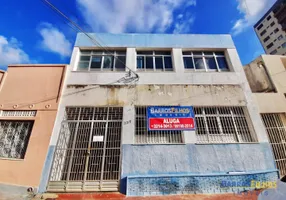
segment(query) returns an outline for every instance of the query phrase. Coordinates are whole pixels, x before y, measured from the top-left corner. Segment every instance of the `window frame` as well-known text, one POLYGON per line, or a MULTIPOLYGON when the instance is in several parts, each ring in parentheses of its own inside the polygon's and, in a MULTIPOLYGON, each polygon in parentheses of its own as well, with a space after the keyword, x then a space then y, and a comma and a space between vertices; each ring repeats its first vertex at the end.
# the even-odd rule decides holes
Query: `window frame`
POLYGON ((226 58, 225 53, 224 51, 193 51, 183 50, 182 54, 184 66, 184 68, 186 71, 205 72, 230 72, 230 70, 228 62, 226 58), (216 69, 212 69, 208 68, 206 60, 206 58, 214 58, 216 66, 216 69), (197 58, 202 58, 204 66, 204 69, 196 69, 195 61, 194 59, 197 58), (220 57, 225 59, 227 65, 227 69, 221 69, 219 65, 218 60, 217 58, 221 58, 220 57), (185 63, 184 58, 192 58, 193 67, 194 67, 193 69, 185 67, 185 63), (198 52, 203 53, 200 55, 194 55, 194 52, 198 52), (205 52, 212 52, 212 55, 205 55, 205 52), (223 53, 224 55, 215 54, 219 52, 219 53, 223 53), (184 52, 188 52, 191 54, 185 54, 184 56, 184 52))
MULTIPOLYGON (((196 106, 194 107, 196 126, 196 132, 197 144, 215 144, 232 143, 236 144, 245 143, 257 143, 258 141, 250 117, 247 111, 247 108, 243 106, 232 106, 210 107, 200 106, 196 106), (248 129, 247 131, 249 135, 245 135, 243 139, 247 139, 250 141, 242 141, 242 136, 238 136, 242 128, 245 132, 245 127, 243 128, 239 126, 238 125, 235 119, 240 118, 244 118, 248 129), (233 133, 225 133, 223 129, 227 129, 229 131, 231 130, 227 127, 222 126, 222 119, 226 117, 229 117, 234 126, 233 129, 236 131, 233 133), (217 123, 217 127, 220 134, 216 134, 210 133, 208 121, 207 119, 212 119, 210 118, 215 118, 217 123), (203 120, 202 122, 204 126, 205 135, 202 135, 207 137, 207 141, 199 138, 203 137, 198 133, 200 128, 199 125, 202 124, 198 122, 198 118, 202 118, 203 120), (227 139, 226 138, 222 136, 232 136, 234 140, 235 141, 219 141, 216 139, 210 139, 210 136, 220 136, 219 139, 223 140, 227 139), (206 114, 206 113, 205 109, 209 109, 207 108, 215 109, 216 111, 215 113, 211 114, 206 114), (223 114, 219 113, 219 109, 229 109, 230 113, 231 114, 227 114, 225 113, 223 114), (242 114, 237 114, 235 109, 240 109, 244 113, 242 114), (202 113, 200 114, 196 113, 196 109, 201 109, 202 113)), ((229 121, 228 121, 227 125, 230 125, 229 121)), ((210 125, 214 125, 213 121, 210 125)), ((239 125, 243 123, 240 121, 239 125)))
POLYGON ((121 72, 125 72, 126 70, 126 49, 122 49, 118 50, 112 50, 108 51, 100 50, 82 50, 80 51, 79 60, 77 64, 76 71, 86 72, 99 71, 104 71, 111 72, 109 71, 121 72), (112 68, 104 68, 104 61, 106 56, 109 56, 113 57, 112 66, 112 68), (91 68, 92 63, 92 59, 95 57, 100 57, 101 59, 101 61, 100 68, 91 68), (116 61, 121 59, 118 58, 120 57, 125 57, 125 61, 124 65, 125 65, 124 69, 122 68, 117 68, 116 65, 116 61), (86 70, 81 70, 79 67, 80 62, 89 62, 88 67, 86 70), (90 56, 89 61, 80 61, 80 58, 83 56, 90 56), (86 51, 89 53, 84 53, 82 52, 86 51), (117 52, 121 52, 124 51, 124 53, 119 53, 117 52))
POLYGON ((155 71, 162 72, 174 72, 174 68, 172 56, 172 51, 170 50, 149 50, 151 51, 145 50, 137 50, 136 53, 136 71, 147 72, 153 72, 151 71, 157 72, 155 71), (152 57, 153 69, 151 68, 147 68, 146 59, 146 57, 152 57), (162 69, 156 68, 156 58, 158 58, 158 57, 162 58, 162 69), (165 62, 165 58, 171 58, 172 68, 166 68, 165 62), (138 57, 143 57, 144 60, 143 65, 145 65, 141 68, 138 68, 138 57), (161 52, 163 51, 170 52, 170 55, 158 54, 155 53, 157 52, 161 52), (152 52, 152 54, 138 54, 138 52, 152 52))
MULTIPOLYGON (((13 160, 24 160, 26 155, 29 144, 31 137, 35 122, 35 121, 32 116, 32 119, 21 119, 15 118, 17 119, 12 118, 6 119, 1 118, 0 121, 1 122, 5 122, 10 123, 8 122, 21 123, 29 123, 28 129, 26 130, 27 132, 25 139, 25 143, 21 150, 20 157, 8 157, 0 156, 0 159, 13 160)), ((11 147, 12 146, 8 147, 11 148, 11 147)), ((13 132, 15 131, 14 129, 13 132)), ((7 133, 6 134, 7 136, 7 133)))

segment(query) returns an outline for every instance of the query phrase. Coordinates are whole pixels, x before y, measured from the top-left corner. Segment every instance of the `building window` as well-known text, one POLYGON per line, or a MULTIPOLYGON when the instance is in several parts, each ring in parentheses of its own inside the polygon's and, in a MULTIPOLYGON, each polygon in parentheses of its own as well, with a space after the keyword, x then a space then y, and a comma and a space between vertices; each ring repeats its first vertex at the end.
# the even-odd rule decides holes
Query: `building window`
POLYGON ((279 30, 277 27, 274 31, 274 33, 277 33, 279 30))
POLYGON ((283 39, 283 35, 281 35, 276 39, 281 40, 283 39))
POLYGON ((136 116, 135 133, 135 143, 140 144, 179 144, 183 143, 182 136, 182 131, 148 131, 147 124, 147 107, 135 107, 136 116))
POLYGON ((270 38, 268 35, 263 41, 264 41, 264 43, 268 41, 270 38))
POLYGON ((206 52, 196 51, 185 51, 184 50, 183 55, 184 66, 186 70, 205 71, 229 71, 229 68, 225 57, 224 52, 210 52, 204 51, 206 52))
POLYGON ((272 55, 275 55, 277 52, 277 50, 275 50, 269 53, 272 55))
POLYGON ((194 108, 196 123, 196 131, 197 139, 198 143, 237 143, 252 142, 256 142, 252 134, 252 129, 249 123, 248 116, 245 112, 247 110, 243 107, 196 107, 194 108))
POLYGON ((137 68, 138 70, 149 71, 173 71, 173 66, 172 62, 171 51, 137 51, 137 68))
POLYGON ((0 116, 3 117, 35 117, 37 113, 37 111, 27 110, 4 110, 0 111, 0 116))
POLYGON ((82 50, 81 53, 80 58, 77 69, 79 71, 125 71, 126 51, 101 51, 95 50, 97 51, 86 50, 82 50))
POLYGON ((272 22, 270 25, 272 28, 275 24, 275 22, 272 22))
POLYGON ((260 34, 260 36, 263 36, 266 32, 266 30, 263 30, 260 34))
POLYGON ((271 48, 273 45, 273 43, 269 43, 271 44, 267 45, 267 49, 271 48))
POLYGON ((281 46, 282 48, 286 48, 286 42, 284 42, 281 46))
POLYGON ((260 24, 257 28, 257 30, 260 30, 263 26, 263 24, 260 24))
POLYGON ((0 157, 7 158, 23 159, 25 155, 33 125, 34 121, 27 121, 5 120, 1 120, 0 123, 0 157))
POLYGON ((268 22, 272 17, 270 16, 268 16, 267 18, 268 22))

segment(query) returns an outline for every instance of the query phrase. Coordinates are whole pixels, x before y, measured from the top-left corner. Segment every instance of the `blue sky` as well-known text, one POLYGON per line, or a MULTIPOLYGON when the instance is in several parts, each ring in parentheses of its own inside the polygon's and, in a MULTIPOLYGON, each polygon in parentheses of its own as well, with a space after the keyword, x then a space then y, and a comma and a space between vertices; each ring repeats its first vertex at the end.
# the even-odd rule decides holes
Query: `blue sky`
MULTIPOLYGON (((139 33, 183 33, 206 34, 232 34, 236 46, 240 57, 243 64, 246 64, 264 52, 259 42, 253 29, 253 25, 273 4, 276 0, 63 0, 59 1, 55 0, 48 0, 88 32, 103 32, 120 33, 124 32, 139 33)), ((8 64, 33 63, 69 63, 72 49, 76 35, 76 31, 58 15, 49 8, 40 0, 2 0, 0 10, 0 66, 5 68, 8 64)))

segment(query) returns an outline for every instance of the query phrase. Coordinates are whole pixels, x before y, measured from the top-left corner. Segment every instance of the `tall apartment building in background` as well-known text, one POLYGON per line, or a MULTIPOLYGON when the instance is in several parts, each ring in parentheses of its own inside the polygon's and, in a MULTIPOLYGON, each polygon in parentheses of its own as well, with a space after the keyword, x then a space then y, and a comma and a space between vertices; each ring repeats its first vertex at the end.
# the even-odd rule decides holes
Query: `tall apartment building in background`
POLYGON ((286 0, 277 0, 277 1, 269 10, 254 26, 255 31, 264 49, 267 54, 276 55, 286 55, 286 0))
POLYGON ((130 196, 202 193, 233 193, 233 188, 223 184, 230 181, 244 183, 240 188, 244 190, 253 190, 249 181, 276 181, 278 175, 267 134, 255 103, 237 52, 230 35, 182 35, 160 34, 92 34, 107 50, 97 46, 83 34, 79 32, 64 81, 62 98, 57 115, 39 188, 39 192, 80 192, 103 191, 119 191, 130 196), (147 106, 193 106, 196 120, 196 130, 173 131, 150 131, 147 127, 147 106))

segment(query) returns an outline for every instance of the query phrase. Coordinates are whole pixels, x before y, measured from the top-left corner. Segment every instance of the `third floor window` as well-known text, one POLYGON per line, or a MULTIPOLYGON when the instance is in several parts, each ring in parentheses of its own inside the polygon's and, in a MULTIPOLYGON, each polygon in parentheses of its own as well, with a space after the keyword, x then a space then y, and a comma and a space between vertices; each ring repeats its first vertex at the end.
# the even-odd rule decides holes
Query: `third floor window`
POLYGON ((184 65, 185 69, 199 71, 229 71, 229 69, 225 56, 224 52, 212 52, 206 51, 208 52, 194 51, 184 51, 183 54, 184 65))
POLYGON ((171 51, 137 51, 137 70, 150 71, 173 71, 173 66, 172 62, 171 51))

